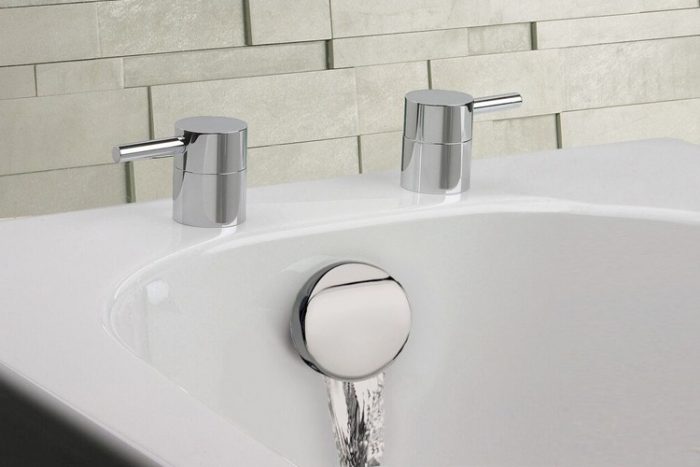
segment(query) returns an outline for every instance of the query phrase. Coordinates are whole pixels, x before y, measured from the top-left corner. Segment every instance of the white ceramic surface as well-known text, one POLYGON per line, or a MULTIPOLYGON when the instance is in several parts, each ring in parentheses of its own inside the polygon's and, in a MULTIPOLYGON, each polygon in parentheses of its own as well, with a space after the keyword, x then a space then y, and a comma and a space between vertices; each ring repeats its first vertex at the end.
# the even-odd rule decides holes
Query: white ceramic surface
POLYGON ((335 456, 323 382, 295 356, 288 337, 288 320, 297 290, 321 267, 342 259, 374 262, 402 282, 413 308, 411 337, 404 351, 386 374, 386 463, 395 466, 455 465, 520 466, 696 466, 700 461, 700 147, 674 140, 650 140, 474 162, 472 190, 461 196, 420 195, 400 190, 396 173, 250 189, 248 223, 235 229, 213 230, 181 226, 169 219, 169 201, 0 222, 0 251, 6 266, 0 273, 0 376, 64 413, 97 434, 158 464, 183 466, 262 465, 332 466, 335 456))

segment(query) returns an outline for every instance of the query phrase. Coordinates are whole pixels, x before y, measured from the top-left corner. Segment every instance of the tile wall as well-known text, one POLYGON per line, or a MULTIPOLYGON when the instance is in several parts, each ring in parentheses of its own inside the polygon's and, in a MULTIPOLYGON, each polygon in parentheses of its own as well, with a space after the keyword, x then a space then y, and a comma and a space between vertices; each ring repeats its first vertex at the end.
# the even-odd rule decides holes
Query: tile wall
POLYGON ((475 123, 475 158, 652 137, 677 137, 700 144, 700 5, 698 0, 518 0, 108 0, 0 0, 0 217, 40 214, 169 197, 171 189, 170 160, 147 161, 120 166, 111 163, 110 148, 115 144, 171 135, 174 121, 185 116, 215 114, 240 117, 250 123, 249 179, 251 186, 391 169, 399 167, 403 94, 426 87, 463 90, 478 96, 518 90, 526 101, 520 109, 484 115, 475 123))

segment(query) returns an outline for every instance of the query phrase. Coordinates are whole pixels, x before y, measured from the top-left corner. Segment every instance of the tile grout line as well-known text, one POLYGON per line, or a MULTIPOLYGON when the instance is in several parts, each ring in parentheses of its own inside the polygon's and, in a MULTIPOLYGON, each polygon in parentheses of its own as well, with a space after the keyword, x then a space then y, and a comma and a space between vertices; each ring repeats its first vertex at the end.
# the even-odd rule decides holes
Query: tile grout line
POLYGON ((429 89, 433 89, 433 79, 432 64, 432 60, 427 60, 427 69, 428 87, 429 89))
POLYGON ((555 123, 556 139, 557 149, 561 149, 563 147, 562 142, 562 133, 561 116, 561 112, 555 114, 555 123))
POLYGON ((363 174, 362 154, 361 143, 361 135, 357 135, 356 138, 357 144, 358 164, 358 172, 359 174, 363 174))
POLYGON ((38 82, 37 65, 35 65, 33 66, 34 76, 34 83, 35 97, 39 97, 38 88, 38 82))
POLYGON ((243 17, 244 37, 244 41, 246 46, 250 46, 254 45, 252 37, 252 19, 250 15, 250 9, 249 0, 243 0, 243 17))
POLYGON ((530 23, 530 34, 531 50, 538 50, 538 40, 537 27, 537 23, 538 22, 534 21, 530 23))

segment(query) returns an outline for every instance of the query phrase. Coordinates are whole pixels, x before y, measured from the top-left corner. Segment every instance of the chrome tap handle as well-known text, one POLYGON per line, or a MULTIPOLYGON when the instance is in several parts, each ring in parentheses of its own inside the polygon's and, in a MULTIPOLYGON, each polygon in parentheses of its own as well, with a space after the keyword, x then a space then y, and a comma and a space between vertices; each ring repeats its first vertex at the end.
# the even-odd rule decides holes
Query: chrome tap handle
POLYGON ((519 93, 513 93, 477 98, 463 92, 440 90, 420 90, 409 92, 405 98, 404 131, 402 158, 401 186, 410 191, 432 194, 456 194, 466 191, 469 187, 473 122, 474 113, 512 108, 523 102, 519 93))
POLYGON ((474 113, 481 113, 504 110, 517 107, 522 103, 522 96, 518 93, 506 93, 497 95, 475 98, 473 106, 474 113))
POLYGON ((185 142, 183 137, 170 137, 142 142, 127 144, 113 147, 112 154, 114 162, 127 162, 136 160, 166 157, 183 154, 185 150, 185 142))
POLYGON ((112 155, 115 162, 126 162, 138 160, 173 156, 173 218, 183 224, 201 227, 226 227, 242 223, 245 218, 245 203, 247 152, 247 124, 239 119, 224 117, 191 117, 179 120, 175 124, 176 136, 148 141, 117 146, 113 148, 112 155))

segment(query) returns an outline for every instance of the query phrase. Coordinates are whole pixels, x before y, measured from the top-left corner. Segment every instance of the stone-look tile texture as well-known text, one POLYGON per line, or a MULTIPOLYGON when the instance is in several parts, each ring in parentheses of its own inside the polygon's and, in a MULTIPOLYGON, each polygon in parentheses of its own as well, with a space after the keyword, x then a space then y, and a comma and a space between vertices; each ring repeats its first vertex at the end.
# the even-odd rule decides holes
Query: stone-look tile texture
POLYGON ((242 0, 123 0, 97 4, 100 29, 100 42, 103 56, 131 55, 171 51, 229 47, 243 45, 245 41, 244 21, 242 0))
MULTIPOLYGON (((504 120, 476 122, 474 126, 474 135, 472 149, 472 157, 476 159, 486 157, 543 150, 557 149, 557 128, 555 114, 542 116, 504 120)), ((364 135, 360 137, 362 173, 391 170, 400 171, 401 161, 402 131, 364 135)))
POLYGON ((18 141, 20 144, 5 144, 0 155, 0 175, 25 173, 70 167, 112 163, 110 148, 120 142, 140 141, 148 138, 148 97, 145 89, 124 90, 7 100, 0 101, 0 133, 6 141, 18 141))
POLYGON ((502 119, 523 116, 554 113, 560 110, 563 104, 562 90, 563 88, 562 61, 557 50, 484 55, 444 60, 435 60, 430 62, 433 88, 464 90, 475 96, 483 96, 518 90, 523 95, 523 105, 517 109, 483 114, 480 118, 493 119, 502 119))
MULTIPOLYGON (((64 4, 71 3, 76 3, 76 0, 0 0, 0 8, 15 7, 37 6, 46 5, 64 4)), ((81 0, 83 3, 99 1, 104 1, 102 0, 81 0)), ((117 1, 115 0, 105 0, 108 1, 117 1)))
POLYGON ((453 29, 448 30, 377 36, 335 39, 332 42, 332 64, 334 68, 423 60, 434 58, 442 58, 463 56, 469 54, 469 33, 467 29, 453 29))
POLYGON ((567 112, 561 113, 561 142, 563 147, 569 147, 609 143, 628 140, 664 137, 673 137, 700 144, 700 99, 683 100, 567 112))
POLYGON ((136 161, 132 162, 132 177, 133 186, 132 201, 139 202, 172 197, 173 169, 173 163, 170 157, 157 159, 136 161))
POLYGON ((475 159, 492 156, 553 149, 557 149, 557 127, 555 115, 544 115, 535 117, 490 121, 483 121, 475 122, 472 155, 475 159))
POLYGON ((366 173, 391 170, 400 171, 401 165, 402 137, 402 131, 381 133, 360 136, 360 148, 362 173, 366 173))
POLYGON ((580 1, 542 0, 513 1, 505 0, 331 0, 332 21, 334 37, 342 37, 454 28, 495 24, 503 24, 555 19, 610 15, 682 8, 698 7, 697 0, 627 0, 623 1, 595 0, 580 1))
POLYGON ((34 70, 34 66, 15 66, 13 67, 6 67, 0 68, 0 99, 8 99, 35 96, 36 90, 34 70))
POLYGON ((331 28, 329 0, 246 0, 246 9, 248 14, 249 34, 249 44, 264 44, 316 40, 331 38, 331 28))
POLYGON ((48 95, 76 93, 123 88, 123 66, 121 57, 111 59, 102 59, 37 65, 36 69, 37 91, 38 95, 48 95))
POLYGON ((415 90, 429 88, 427 62, 412 62, 410 63, 383 65, 356 68, 357 96, 359 119, 359 130, 360 134, 384 132, 401 129, 403 124, 403 102, 405 93, 415 90))
POLYGON ((151 96, 154 131, 157 137, 171 135, 173 131, 173 124, 177 119, 193 115, 235 115, 249 124, 248 137, 249 146, 262 146, 341 137, 357 134, 357 117, 355 69, 336 70, 180 84, 153 86, 151 96))
POLYGON ((15 175, 0 176, 0 218, 42 214, 65 211, 67 207, 71 210, 85 209, 126 203, 126 174, 124 165, 103 165, 97 166, 65 169, 15 175))
POLYGON ((320 70, 325 69, 327 63, 325 43, 318 41, 266 46, 247 47, 134 56, 124 58, 124 79, 126 87, 200 81, 320 70))
POLYGON ((95 4, 69 4, 71 5, 0 9, 0 66, 92 58, 97 57, 99 53, 97 16, 95 4))
POLYGON ((295 181, 309 180, 339 176, 357 174, 359 170, 358 147, 357 137, 352 137, 283 145, 254 148, 249 151, 248 170, 248 181, 251 186, 272 184, 295 181))
POLYGON ((700 8, 688 9, 625 15, 590 18, 581 18, 569 20, 537 22, 536 26, 538 49, 567 47, 606 43, 696 35, 700 35, 700 8))
POLYGON ((520 0, 100 0, 0 0, 0 131, 4 138, 0 159, 0 216, 60 211, 126 201, 155 199, 171 196, 172 160, 136 161, 128 169, 111 163, 110 148, 115 144, 172 135, 174 122, 184 116, 221 114, 243 118, 250 124, 249 179, 251 185, 317 178, 377 170, 399 170, 404 93, 427 87, 462 90, 477 96, 520 91, 526 103, 519 109, 476 116, 473 158, 646 137, 678 137, 699 143, 700 59, 700 2, 696 0, 520 0))
POLYGON ((690 37, 514 53, 485 55, 462 58, 431 61, 432 84, 434 88, 451 89, 468 89, 475 97, 515 90, 522 93, 524 102, 521 108, 482 115, 483 119, 499 119, 555 113, 562 111, 687 98, 700 96, 700 53, 700 36, 690 37))
POLYGON ((469 28, 469 55, 474 55, 532 50, 531 31, 531 23, 519 23, 513 24, 477 27, 469 28))

